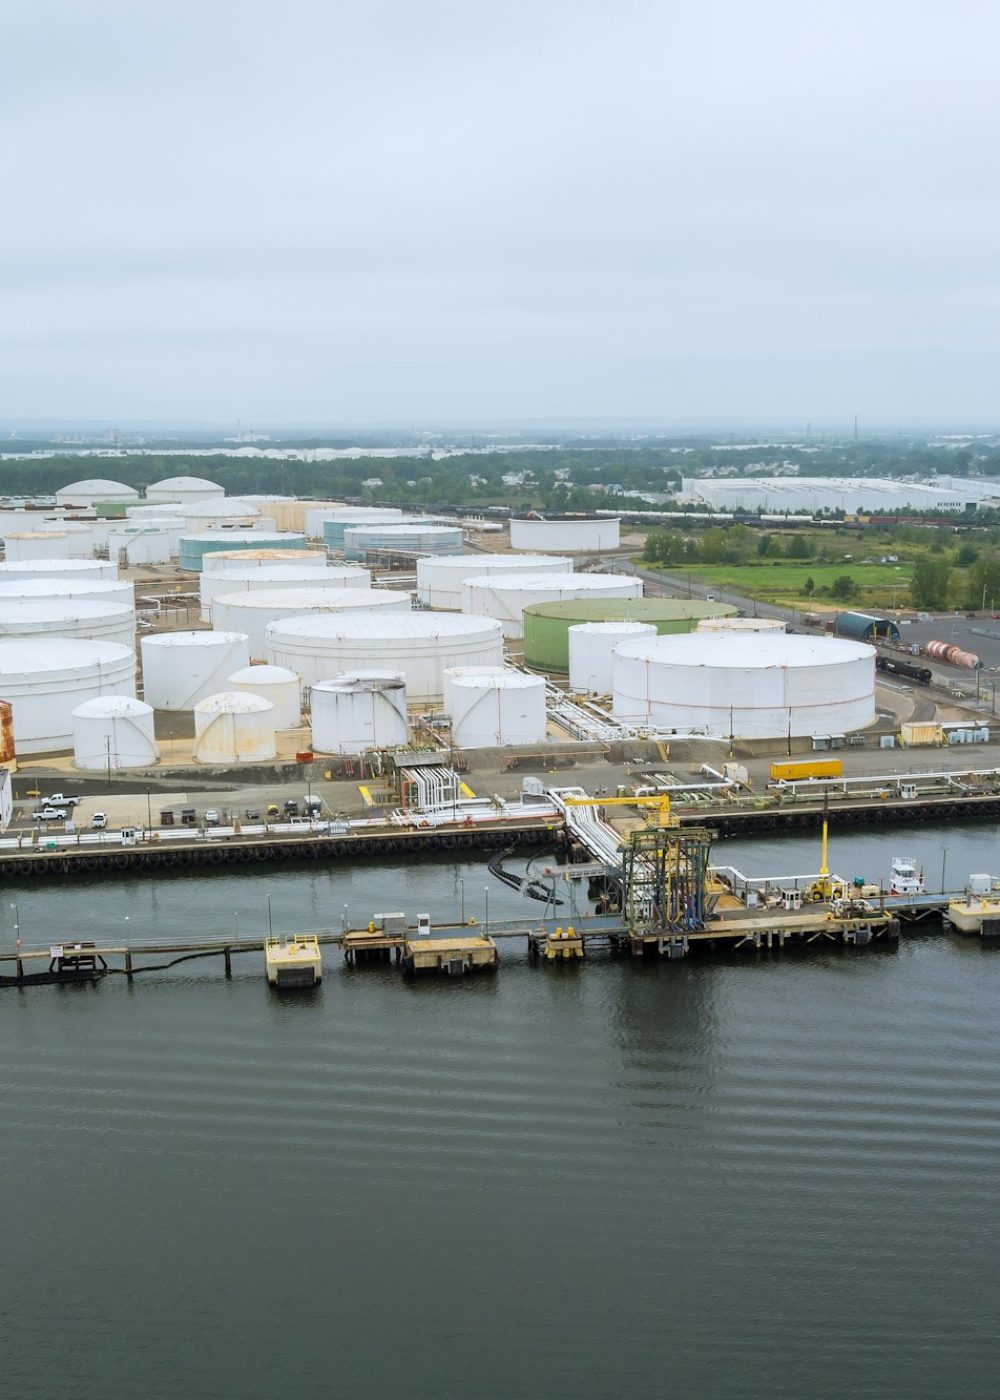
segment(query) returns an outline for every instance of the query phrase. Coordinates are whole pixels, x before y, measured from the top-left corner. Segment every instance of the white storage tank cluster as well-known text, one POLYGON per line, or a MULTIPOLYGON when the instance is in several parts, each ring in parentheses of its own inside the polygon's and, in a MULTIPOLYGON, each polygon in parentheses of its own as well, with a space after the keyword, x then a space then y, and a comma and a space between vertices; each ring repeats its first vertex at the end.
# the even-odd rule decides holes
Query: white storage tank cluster
POLYGON ((465 748, 493 748, 505 745, 519 745, 543 742, 546 736, 546 685, 544 677, 511 670, 497 674, 482 673, 453 677, 449 685, 452 742, 457 746, 465 748))
POLYGON ((222 691, 226 680, 233 672, 249 666, 250 659, 248 638, 245 633, 206 631, 166 633, 144 637, 141 642, 144 699, 157 710, 191 711, 199 701, 222 691))
POLYGON ((313 616, 329 613, 346 614, 377 610, 409 613, 411 606, 410 594, 388 589, 336 588, 311 588, 299 587, 221 593, 214 597, 211 605, 213 626, 219 630, 244 631, 249 639, 251 658, 264 658, 267 626, 280 619, 306 614, 313 616))
POLYGON ((367 569, 348 565, 326 566, 321 558, 317 568, 311 560, 305 567, 295 564, 271 564, 266 566, 255 563, 244 569, 234 563, 226 569, 204 569, 199 577, 202 621, 212 621, 211 607, 215 598, 224 593, 281 589, 288 587, 354 589, 370 589, 372 576, 367 569))
POLYGON ((28 579, 83 579, 88 578, 117 580, 118 568, 114 562, 90 559, 55 558, 57 559, 28 560, 19 562, 7 561, 0 563, 0 581, 19 578, 28 579))
POLYGON ((243 668, 228 677, 227 688, 257 695, 271 702, 274 707, 274 722, 277 730, 297 729, 302 724, 302 687, 300 678, 296 673, 285 668, 266 664, 259 664, 243 668))
POLYGON ((254 547, 239 550, 223 549, 206 553, 203 559, 203 572, 242 570, 254 567, 267 568, 288 564, 300 567, 326 568, 328 555, 324 549, 294 548, 257 548, 255 542, 258 537, 254 535, 254 547))
POLYGON ((193 754, 195 761, 207 764, 229 764, 270 760, 276 757, 275 708, 271 701, 250 692, 228 691, 207 696, 194 706, 195 737, 193 754))
POLYGON ((131 604, 84 597, 57 599, 3 599, 0 603, 0 636, 48 636, 112 641, 134 649, 135 615, 131 604))
POLYGON ((503 675, 508 673, 508 668, 502 665, 466 665, 445 668, 442 673, 442 693, 443 709, 446 714, 451 714, 452 704, 452 686, 457 679, 468 676, 481 675, 503 675))
POLYGON ((588 553, 616 550, 620 547, 620 520, 612 517, 582 516, 552 514, 512 518, 510 522, 510 540, 512 549, 543 552, 588 553))
POLYGON ((642 596, 642 580, 632 577, 591 573, 563 573, 489 576, 468 578, 463 582, 463 612, 491 617, 501 622, 505 636, 513 638, 523 637, 523 611, 530 604, 585 598, 633 598, 642 596))
POLYGON ((507 574, 569 573, 573 571, 573 562, 568 556, 559 556, 470 553, 418 559, 416 565, 418 598, 425 607, 439 610, 460 611, 462 607, 462 585, 469 578, 497 576, 507 574))
POLYGON ((216 483, 204 478, 189 476, 176 476, 159 480, 148 487, 145 494, 146 501, 152 504, 175 505, 182 507, 202 505, 209 501, 218 501, 225 496, 224 488, 216 483))
POLYGON ((574 624, 567 628, 570 690, 600 695, 611 695, 613 682, 613 652, 620 642, 658 635, 656 627, 651 624, 625 620, 574 624))
POLYGON ((322 753, 355 754, 375 748, 380 749, 406 745, 409 740, 406 684, 402 672, 380 669, 359 669, 313 685, 310 694, 312 746, 314 750, 322 753))
POLYGON ((720 737, 775 738, 848 733, 870 724, 875 718, 875 651, 868 645, 844 640, 779 634, 740 635, 722 632, 714 635, 693 633, 618 644, 613 663, 613 712, 621 720, 670 730, 706 732, 720 737))
POLYGON ((101 696, 84 702, 72 711, 74 767, 86 771, 99 771, 144 768, 154 764, 160 759, 154 731, 154 713, 152 708, 142 701, 129 696, 101 696))
POLYGON ((62 506, 74 506, 90 508, 99 503, 129 503, 139 500, 139 493, 133 488, 123 483, 105 479, 86 479, 73 482, 57 490, 54 494, 55 501, 62 506))
POLYGON ((87 525, 74 522, 62 522, 57 524, 49 523, 32 530, 12 531, 4 536, 5 558, 11 562, 51 559, 88 558, 93 554, 94 544, 93 533, 87 525))
POLYGON ((399 508, 391 507, 358 507, 342 506, 325 513, 323 519, 321 536, 327 548, 341 550, 344 546, 344 537, 346 529, 352 526, 385 524, 402 520, 404 512, 399 508))
POLYGON ((720 617, 700 619, 695 630, 700 633, 716 633, 720 632, 733 633, 786 633, 786 623, 780 619, 757 617, 720 617))
POLYGON ((26 577, 11 577, 0 573, 0 599, 15 599, 30 600, 90 598, 127 605, 134 610, 134 584, 129 580, 106 579, 88 575, 70 578, 26 577))
POLYGON ((326 615, 285 619, 271 624, 267 630, 267 660, 298 672, 310 687, 343 672, 374 667, 401 671, 405 678, 410 702, 420 704, 442 698, 442 671, 453 665, 471 664, 500 665, 503 659, 503 639, 500 625, 492 619, 449 614, 386 612, 377 611, 368 614, 326 615))
POLYGON ((370 551, 398 551, 402 553, 420 553, 432 555, 450 555, 462 549, 463 533, 460 526, 445 525, 434 521, 413 520, 395 524, 353 525, 344 530, 344 554, 349 559, 361 559, 370 551))
POLYGON ((0 698, 12 705, 16 751, 24 755, 70 749, 73 739, 73 710, 86 700, 106 695, 135 696, 135 652, 129 647, 102 641, 31 637, 0 639, 0 698))

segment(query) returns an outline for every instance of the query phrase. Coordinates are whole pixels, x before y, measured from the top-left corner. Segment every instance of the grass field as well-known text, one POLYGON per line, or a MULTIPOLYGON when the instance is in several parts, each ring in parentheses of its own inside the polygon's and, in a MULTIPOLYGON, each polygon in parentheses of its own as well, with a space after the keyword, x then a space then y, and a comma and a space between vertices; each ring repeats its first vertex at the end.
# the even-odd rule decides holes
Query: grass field
POLYGON ((864 605, 882 608, 907 605, 911 565, 852 564, 849 560, 834 564, 811 564, 807 562, 778 561, 774 563, 754 563, 743 566, 727 565, 696 565, 671 568, 667 571, 676 576, 689 575, 705 584, 711 584, 764 601, 794 604, 798 606, 837 607, 864 605), (851 575, 858 587, 858 593, 850 604, 839 603, 818 590, 832 586, 833 581, 843 575, 851 575), (810 577, 817 591, 811 600, 804 588, 810 577))

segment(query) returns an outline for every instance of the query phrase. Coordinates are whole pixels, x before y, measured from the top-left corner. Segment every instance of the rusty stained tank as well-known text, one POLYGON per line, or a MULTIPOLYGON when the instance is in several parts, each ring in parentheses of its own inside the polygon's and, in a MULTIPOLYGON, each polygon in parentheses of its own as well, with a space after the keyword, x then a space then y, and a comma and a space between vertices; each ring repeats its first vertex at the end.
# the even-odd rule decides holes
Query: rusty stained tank
POLYGON ((13 719, 13 705, 6 701, 0 700, 0 767, 8 767, 12 769, 16 766, 13 719))
POLYGON ((923 649, 924 653, 927 657, 941 661, 945 663, 966 669, 979 669, 982 665, 980 657, 976 654, 962 649, 953 644, 936 640, 931 640, 926 643, 923 649))

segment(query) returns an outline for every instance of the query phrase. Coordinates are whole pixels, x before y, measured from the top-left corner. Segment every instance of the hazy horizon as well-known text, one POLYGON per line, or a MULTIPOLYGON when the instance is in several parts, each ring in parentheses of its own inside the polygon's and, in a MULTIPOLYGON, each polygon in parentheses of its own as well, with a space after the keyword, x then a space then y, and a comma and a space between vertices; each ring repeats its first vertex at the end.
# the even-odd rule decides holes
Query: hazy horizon
POLYGON ((1000 12, 974 0, 944 10, 921 0, 815 8, 768 0, 750 9, 728 1, 695 8, 664 0, 629 0, 613 9, 590 0, 515 1, 500 9, 433 0, 418 9, 394 0, 353 7, 314 0, 138 6, 131 0, 45 0, 7 15, 0 67, 9 210, 0 239, 0 419, 3 423, 182 424, 298 429, 615 425, 849 432, 856 412, 865 431, 973 431, 995 423, 998 200, 991 179, 997 123, 992 74, 1000 12))

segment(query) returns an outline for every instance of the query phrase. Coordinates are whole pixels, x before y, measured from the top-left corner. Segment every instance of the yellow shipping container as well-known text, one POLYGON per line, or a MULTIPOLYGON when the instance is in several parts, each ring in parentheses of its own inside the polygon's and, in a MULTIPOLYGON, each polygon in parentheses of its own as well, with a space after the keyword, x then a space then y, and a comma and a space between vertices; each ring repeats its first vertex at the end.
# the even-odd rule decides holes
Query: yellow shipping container
POLYGON ((843 764, 841 759, 820 759, 779 762, 772 763, 769 770, 771 781, 801 781, 813 778, 837 778, 843 776, 843 764))

